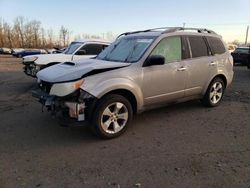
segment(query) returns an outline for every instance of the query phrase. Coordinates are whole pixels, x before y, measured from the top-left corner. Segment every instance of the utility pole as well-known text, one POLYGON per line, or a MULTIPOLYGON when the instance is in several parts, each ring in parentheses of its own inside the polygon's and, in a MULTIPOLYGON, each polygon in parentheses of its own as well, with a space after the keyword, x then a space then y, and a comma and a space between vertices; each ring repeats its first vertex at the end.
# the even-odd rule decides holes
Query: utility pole
POLYGON ((247 45, 248 38, 249 26, 247 26, 246 35, 245 41, 245 45, 247 45))

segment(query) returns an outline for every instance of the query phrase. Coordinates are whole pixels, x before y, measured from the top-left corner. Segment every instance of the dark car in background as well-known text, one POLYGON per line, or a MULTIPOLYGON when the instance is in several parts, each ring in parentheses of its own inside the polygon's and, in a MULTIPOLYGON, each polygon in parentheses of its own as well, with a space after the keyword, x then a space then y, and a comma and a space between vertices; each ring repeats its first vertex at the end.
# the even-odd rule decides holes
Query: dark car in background
POLYGON ((233 57, 234 63, 235 64, 240 64, 246 66, 250 69, 250 46, 248 47, 239 47, 235 49, 236 50, 231 53, 233 57))
POLYGON ((13 56, 21 58, 25 56, 32 55, 42 54, 46 54, 49 53, 45 50, 41 49, 26 49, 12 53, 13 56))

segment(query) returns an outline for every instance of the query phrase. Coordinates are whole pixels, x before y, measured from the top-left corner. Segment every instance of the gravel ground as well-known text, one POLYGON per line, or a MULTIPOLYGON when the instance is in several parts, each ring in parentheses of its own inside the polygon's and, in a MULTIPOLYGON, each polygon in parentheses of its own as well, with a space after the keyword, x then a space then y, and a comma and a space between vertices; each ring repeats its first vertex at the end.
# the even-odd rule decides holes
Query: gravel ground
POLYGON ((200 187, 214 187, 218 188, 229 187, 250 187, 250 71, 243 67, 235 67, 235 76, 232 86, 228 89, 220 106, 216 108, 204 108, 198 100, 166 107, 146 112, 136 116, 131 126, 123 136, 110 140, 101 140, 91 135, 85 127, 73 128, 58 127, 57 121, 47 113, 42 113, 40 104, 31 97, 30 91, 35 87, 36 83, 35 79, 24 76, 20 59, 0 56, 0 63, 0 184, 0 188, 39 187, 117 187, 200 187))

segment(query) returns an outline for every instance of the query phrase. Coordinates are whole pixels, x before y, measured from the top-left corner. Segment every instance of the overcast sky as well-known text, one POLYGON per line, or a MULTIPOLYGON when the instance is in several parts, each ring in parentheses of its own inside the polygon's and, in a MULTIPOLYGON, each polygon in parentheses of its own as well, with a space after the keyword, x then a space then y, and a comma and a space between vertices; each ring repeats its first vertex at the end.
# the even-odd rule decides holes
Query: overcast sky
POLYGON ((30 20, 35 19, 41 21, 42 25, 45 29, 53 28, 56 32, 63 25, 71 30, 74 36, 80 33, 100 34, 110 31, 117 34, 127 31, 138 30, 155 27, 170 26, 182 26, 185 22, 187 27, 205 27, 214 30, 223 36, 226 41, 231 41, 237 39, 241 41, 245 40, 246 25, 250 25, 250 0, 191 0, 187 1, 181 0, 129 0, 124 1, 118 0, 56 0, 0 0, 0 17, 6 21, 11 23, 18 16, 22 16, 30 20))

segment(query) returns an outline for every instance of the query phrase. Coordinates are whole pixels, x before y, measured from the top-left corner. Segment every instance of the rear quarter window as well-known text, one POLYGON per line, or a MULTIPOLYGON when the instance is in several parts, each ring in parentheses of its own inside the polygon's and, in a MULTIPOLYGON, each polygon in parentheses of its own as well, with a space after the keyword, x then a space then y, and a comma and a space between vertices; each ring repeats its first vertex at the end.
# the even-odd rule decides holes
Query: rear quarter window
POLYGON ((214 37, 206 37, 212 52, 214 55, 217 54, 222 54, 226 52, 225 46, 224 45, 221 40, 221 39, 214 37))

